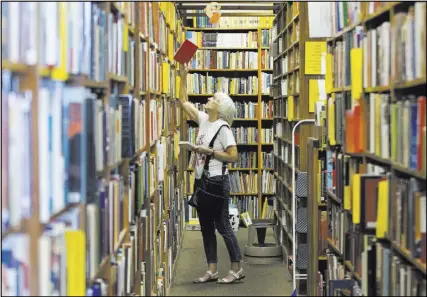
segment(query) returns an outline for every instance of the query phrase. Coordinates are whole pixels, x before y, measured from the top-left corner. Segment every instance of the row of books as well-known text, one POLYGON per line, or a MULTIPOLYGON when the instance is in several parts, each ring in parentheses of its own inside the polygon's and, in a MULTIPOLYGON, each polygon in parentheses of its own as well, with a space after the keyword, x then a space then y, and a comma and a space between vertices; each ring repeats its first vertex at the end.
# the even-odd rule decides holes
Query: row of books
MULTIPOLYGON (((214 26, 209 22, 209 18, 205 16, 201 16, 197 17, 193 17, 192 22, 192 26, 198 28, 206 28, 215 27, 223 29, 230 28, 251 28, 266 27, 270 27, 273 21, 273 17, 257 17, 253 16, 229 17, 224 16, 220 18, 219 22, 214 26)), ((201 12, 205 11, 198 11, 201 12)))
POLYGON ((368 151, 385 159, 390 159, 394 162, 401 165, 406 168, 419 171, 425 170, 425 155, 426 121, 425 112, 426 98, 421 96, 417 98, 414 96, 405 97, 395 103, 391 103, 390 95, 386 94, 370 94, 369 101, 369 118, 368 122, 369 132, 369 137, 367 143, 368 151), (376 141, 380 135, 381 142, 376 141))
POLYGON ((2 269, 2 294, 6 296, 30 296, 30 289, 28 280, 31 276, 30 267, 30 255, 27 247, 30 245, 30 237, 28 234, 20 233, 11 234, 2 240, 2 247, 1 251, 2 255, 1 259, 2 269))
MULTIPOLYGON (((235 112, 234 117, 240 119, 256 119, 258 114, 258 103, 254 102, 235 102, 235 112)), ((269 100, 268 102, 262 102, 261 109, 262 118, 264 119, 268 118, 272 118, 272 109, 273 101, 269 100)), ((197 109, 201 111, 205 111, 205 104, 203 104, 198 102, 193 103, 197 109)))
POLYGON ((208 50, 198 50, 193 58, 190 62, 189 66, 194 69, 258 69, 258 52, 254 51, 244 51, 232 52, 228 51, 208 50))
POLYGON ((295 2, 291 4, 290 3, 286 10, 283 10, 279 11, 276 22, 274 24, 272 30, 273 39, 275 39, 276 38, 278 33, 282 32, 285 28, 290 22, 292 20, 298 15, 299 15, 299 7, 300 3, 295 2))
MULTIPOLYGON (((350 26, 356 24, 362 20, 362 3, 358 2, 338 2, 334 3, 330 3, 329 11, 331 12, 330 17, 331 17, 330 22, 331 23, 330 30, 331 28, 330 36, 334 36, 336 34, 340 32, 345 28, 350 26)), ((372 2, 365 3, 370 6, 372 2)))
POLYGON ((241 144, 242 143, 249 143, 249 144, 253 143, 257 144, 259 140, 263 143, 272 143, 273 139, 273 129, 265 128, 267 129, 261 129, 261 135, 258 134, 258 128, 252 127, 245 127, 241 126, 243 127, 233 127, 231 128, 234 136, 237 143, 241 144))
POLYGON ((188 39, 199 47, 205 47, 244 48, 258 48, 258 35, 257 31, 253 31, 242 33, 229 33, 207 32, 186 31, 186 38, 188 39))
POLYGON ((400 12, 395 14, 392 21, 386 21, 364 33, 362 26, 358 26, 344 35, 343 41, 337 41, 335 48, 330 47, 330 51, 334 56, 334 81, 333 83, 335 87, 345 87, 350 85, 350 52, 352 48, 363 48, 363 86, 367 88, 381 86, 389 86, 391 79, 396 82, 402 82, 409 81, 424 77, 426 66, 426 61, 422 49, 425 44, 425 37, 426 33, 425 28, 426 20, 425 16, 426 4, 421 2, 409 8, 408 13, 400 12), (398 57, 396 60, 391 57, 398 57))
MULTIPOLYGON (((410 81, 419 78, 424 78, 426 71, 426 59, 425 55, 426 41, 426 3, 422 2, 418 2, 409 8, 409 12, 399 12, 395 14, 392 25, 395 30, 393 33, 391 40, 391 59, 397 58, 395 62, 391 64, 391 70, 394 80, 399 82, 410 81)), ((380 36, 382 42, 382 35, 380 36)), ((387 34, 391 34, 389 31, 387 34)))
MULTIPOLYGON (((120 20, 113 21, 111 16, 107 17, 105 11, 101 10, 97 3, 71 2, 73 3, 2 3, 2 21, 4 25, 2 31, 2 58, 15 63, 19 62, 31 65, 38 63, 44 67, 53 67, 53 76, 57 79, 64 79, 65 73, 87 75, 93 80, 105 80, 105 68, 107 64, 107 45, 106 36, 114 31, 107 32, 107 22, 116 25, 120 20), (40 27, 41 43, 37 38, 37 31, 40 27), (66 23, 65 30, 58 29, 66 23), (19 38, 15 36, 29 36, 29 38, 19 38), (42 14, 38 17, 37 10, 42 14)), ((108 64, 110 69, 112 64, 108 64)))
POLYGON ((233 172, 229 173, 231 190, 231 193, 238 193, 249 194, 258 193, 258 173, 252 172, 248 173, 236 171, 237 172, 233 172))
MULTIPOLYGON (((277 144, 275 148, 275 152, 277 156, 282 162, 282 163, 287 164, 292 166, 292 147, 291 143, 287 142, 282 142, 281 144, 277 144)), ((297 169, 299 165, 299 149, 298 144, 296 144, 295 149, 295 162, 297 169)))
POLYGON ((254 219, 258 218, 259 209, 258 208, 259 203, 257 202, 259 201, 257 196, 232 196, 230 200, 230 206, 238 207, 237 208, 240 214, 247 212, 252 219, 254 219))
POLYGON ((275 179, 273 174, 271 171, 263 170, 262 172, 261 181, 262 189, 262 193, 275 193, 276 191, 276 184, 274 181, 275 179))
POLYGON ((335 193, 337 197, 343 197, 343 209, 337 206, 331 208, 332 216, 332 238, 339 240, 337 245, 341 251, 345 240, 344 234, 351 223, 356 224, 362 233, 375 234, 377 238, 390 240, 398 244, 398 246, 409 251, 411 257, 425 263, 426 259, 425 207, 425 186, 423 182, 414 178, 408 178, 396 177, 380 166, 368 165, 365 171, 357 170, 357 160, 352 160, 347 156, 339 154, 335 160, 335 168, 332 167, 327 180, 327 188, 335 193), (347 176, 353 181, 352 185, 346 180, 341 180, 340 176, 347 176), (352 210, 351 220, 346 210, 352 210))
POLYGON ((297 50, 292 50, 282 58, 280 60, 280 65, 279 63, 281 73, 280 74, 286 73, 292 71, 297 67, 299 66, 299 51, 297 50))
POLYGON ((135 26, 137 22, 137 5, 133 2, 112 2, 113 6, 112 10, 117 7, 120 11, 122 13, 126 16, 127 24, 131 26, 135 26))
MULTIPOLYGON (((259 117, 258 116, 258 103, 250 102, 240 103, 242 102, 235 102, 235 106, 236 110, 235 114, 235 118, 247 118, 251 119, 259 117)), ((272 118, 272 113, 273 103, 272 99, 267 102, 262 102, 261 107, 261 114, 263 119, 268 118, 272 118)))
POLYGON ((231 164, 231 167, 236 168, 257 168, 258 166, 257 152, 255 152, 251 151, 253 152, 239 152, 238 157, 238 161, 234 163, 231 164))
POLYGON ((187 80, 187 89, 189 93, 196 94, 211 94, 217 92, 223 92, 229 94, 258 94, 258 76, 253 76, 232 78, 228 77, 218 77, 206 76, 202 74, 197 73, 193 73, 188 75, 187 80))
POLYGON ((286 50, 299 41, 299 24, 298 22, 293 24, 295 25, 290 29, 291 31, 283 37, 279 37, 276 43, 274 43, 274 48, 275 46, 274 52, 278 54, 281 54, 286 50))
POLYGON ((147 58, 148 46, 147 42, 141 41, 140 40, 138 58, 139 63, 138 67, 139 81, 139 90, 142 91, 146 91, 147 89, 148 84, 147 79, 147 73, 148 63, 147 58))
POLYGON ((418 97, 411 95, 403 96, 397 95, 397 100, 394 104, 389 94, 370 93, 366 101, 366 107, 355 106, 350 110, 350 93, 335 94, 335 103, 331 97, 328 103, 328 117, 334 117, 335 124, 329 121, 328 135, 335 143, 342 144, 345 152, 356 153, 365 151, 385 159, 390 159, 394 163, 413 170, 424 172, 426 160, 425 155, 426 128, 425 107, 425 96, 418 97), (366 136, 363 127, 367 128, 366 136))
POLYGON ((296 72, 292 74, 286 78, 281 79, 280 82, 279 94, 282 96, 286 96, 296 94, 300 92, 300 86, 299 71, 296 71, 296 72))
POLYGON ((108 72, 116 74, 122 76, 127 76, 130 70, 126 69, 127 64, 126 63, 128 55, 133 56, 135 51, 129 51, 131 50, 126 43, 131 41, 126 35, 130 33, 124 31, 128 28, 127 27, 126 22, 124 18, 121 14, 111 12, 108 16, 108 28, 110 28, 107 33, 108 47, 109 56, 108 59, 108 72), (129 40, 125 40, 126 37, 129 40))
MULTIPOLYGON (((116 295, 130 294, 133 290, 135 277, 138 267, 140 267, 142 276, 140 285, 142 293, 149 295, 155 280, 156 271, 160 272, 169 285, 172 275, 172 264, 176 258, 177 246, 182 235, 182 206, 175 195, 171 200, 171 216, 161 224, 161 233, 156 236, 154 232, 155 215, 156 211, 154 204, 150 204, 147 199, 137 210, 130 208, 141 193, 138 184, 132 175, 129 190, 131 200, 129 205, 130 237, 129 243, 123 244, 124 236, 115 229, 119 223, 123 229, 123 199, 114 195, 124 196, 124 188, 106 187, 106 193, 101 191, 97 197, 87 205, 87 229, 88 245, 86 246, 85 237, 80 225, 80 208, 76 207, 57 218, 46 226, 46 230, 39 239, 39 259, 40 263, 39 276, 39 289, 41 295, 62 295, 85 294, 85 281, 91 279, 97 274, 101 259, 105 260, 105 251, 112 250, 114 257, 111 263, 116 282, 113 290, 116 295), (154 262, 153 246, 157 246, 157 255, 161 258, 160 265, 154 262), (65 274, 75 280, 72 286, 68 285, 63 277, 65 274), (162 253, 168 253, 170 261, 168 268, 163 260, 162 253), (86 248, 87 259, 82 257, 86 248), (86 259, 88 264, 86 268, 86 259)), ((18 244, 23 248, 29 245, 25 243, 27 235, 18 234, 8 237, 2 245, 2 266, 6 268, 3 280, 12 295, 28 295, 28 288, 21 286, 29 283, 24 281, 28 274, 28 252, 13 249, 12 244, 18 244), (20 281, 14 281, 17 276, 20 281)), ((106 296, 106 281, 102 279, 96 279, 86 290, 88 296, 106 296)))
POLYGON ((375 284, 376 291, 375 293, 380 296, 393 296, 397 295, 406 296, 423 296, 427 293, 426 288, 427 288, 425 276, 413 269, 412 265, 408 265, 402 257, 395 251, 385 244, 377 243, 375 246, 376 255, 371 256, 376 258, 376 266, 370 265, 373 262, 366 262, 369 266, 369 271, 372 272, 376 269, 375 278, 375 283, 371 277, 369 284, 373 285, 375 284))
POLYGON ((271 29, 262 29, 261 32, 261 47, 269 47, 270 43, 272 43, 272 38, 271 29))
MULTIPOLYGON (((115 166, 124 158, 132 158, 137 151, 145 147, 145 103, 129 95, 118 95, 115 91, 110 97, 110 103, 108 107, 93 93, 83 87, 72 87, 56 81, 43 80, 39 92, 38 100, 39 122, 38 137, 47 141, 39 143, 40 184, 40 220, 45 223, 52 214, 64 208, 66 204, 82 202, 97 190, 93 188, 96 172, 104 171, 107 166, 115 166), (48 186, 51 180, 55 180, 53 188, 48 186), (49 128, 50 118, 54 129, 49 128), (52 149, 48 148, 48 143, 52 143, 52 149)), ((30 130, 31 92, 18 93, 19 80, 7 71, 3 71, 3 101, 2 115, 4 132, 2 140, 4 155, 3 170, 11 176, 31 176, 31 155, 30 130), (18 162, 22 162, 22 166, 10 166, 18 162)), ((4 188, 4 207, 7 209, 3 228, 10 224, 16 227, 22 217, 29 217, 32 208, 30 184, 26 187, 15 184, 4 175, 4 185, 11 185, 4 188), (28 197, 28 202, 22 203, 21 197, 28 197)), ((153 129, 152 135, 156 135, 157 127, 154 120, 151 125, 153 129)))
MULTIPOLYGON (((257 169, 258 165, 257 160, 257 152, 239 152, 239 157, 237 162, 231 164, 231 168, 243 168, 257 169)), ((261 155, 261 167, 264 168, 273 168, 273 158, 272 160, 273 154, 270 152, 262 152, 261 155)))
MULTIPOLYGON (((251 144, 257 144, 259 136, 262 143, 272 143, 273 139, 273 132, 272 128, 270 129, 262 129, 261 136, 258 135, 258 128, 252 127, 245 127, 231 127, 233 134, 235 139, 238 144, 242 144, 246 143, 251 144)), ((195 144, 198 131, 197 127, 187 126, 187 140, 195 144)))
POLYGON ((273 152, 262 152, 261 155, 261 164, 262 168, 273 168, 273 152))
MULTIPOLYGON (((350 53, 351 49, 356 48, 360 48, 363 38, 363 26, 356 26, 354 30, 344 34, 342 41, 336 41, 335 48, 329 47, 330 51, 333 55, 333 67, 334 71, 333 76, 333 84, 336 88, 340 87, 344 87, 350 85, 351 76, 350 61, 350 53)), ((372 82, 376 77, 377 64, 373 61, 371 62, 373 63, 372 70, 373 75, 372 82)), ((365 74, 369 67, 364 67, 365 74)), ((369 76, 365 75, 366 79, 369 76)))
POLYGON ((180 36, 181 32, 181 28, 178 24, 178 18, 175 6, 175 4, 171 2, 142 2, 140 5, 140 14, 139 27, 140 31, 144 37, 150 36, 150 40, 155 43, 164 51, 166 50, 165 43, 170 41, 166 41, 168 38, 169 29, 180 34, 176 35, 180 36), (169 28, 165 28, 165 23, 169 24, 169 28))
POLYGON ((264 94, 270 94, 270 90, 272 83, 273 85, 273 80, 272 73, 268 73, 262 72, 261 75, 261 93, 264 94))
MULTIPOLYGON (((387 234, 390 239, 397 243, 402 248, 408 250, 413 258, 422 260, 420 261, 426 264, 426 215, 425 211, 426 199, 426 193, 425 184, 413 178, 408 179, 392 177, 388 176, 386 180, 390 186, 390 194, 388 197, 388 206, 391 212, 389 217, 385 218, 388 223, 388 230, 387 234)), ((378 225, 384 221, 377 215, 376 220, 378 225)), ((378 192, 377 200, 381 198, 382 193, 378 192)), ((386 179, 382 177, 382 180, 386 179)))
MULTIPOLYGON (((360 251, 360 264, 356 266, 344 256, 344 261, 341 256, 331 252, 327 256, 327 277, 326 288, 321 287, 324 294, 333 283, 329 281, 351 279, 355 276, 362 281, 362 287, 355 281, 354 286, 350 286, 346 288, 352 296, 369 296, 373 295, 380 296, 393 296, 397 295, 406 296, 423 296, 426 292, 426 281, 424 276, 419 272, 413 269, 412 265, 408 265, 398 252, 386 244, 379 242, 374 242, 372 236, 366 235, 361 238, 360 251)), ((346 290, 342 288, 342 293, 346 290)))
POLYGON ((19 226, 22 218, 27 218, 31 216, 33 207, 31 180, 33 179, 32 162, 32 157, 34 148, 31 141, 32 129, 32 123, 31 121, 33 93, 29 90, 20 91, 20 80, 18 76, 13 76, 9 71, 2 70, 2 100, 1 108, 2 142, 1 150, 2 150, 1 162, 2 172, 2 232, 11 226, 15 227, 19 226), (20 176, 22 180, 15 178, 20 176))

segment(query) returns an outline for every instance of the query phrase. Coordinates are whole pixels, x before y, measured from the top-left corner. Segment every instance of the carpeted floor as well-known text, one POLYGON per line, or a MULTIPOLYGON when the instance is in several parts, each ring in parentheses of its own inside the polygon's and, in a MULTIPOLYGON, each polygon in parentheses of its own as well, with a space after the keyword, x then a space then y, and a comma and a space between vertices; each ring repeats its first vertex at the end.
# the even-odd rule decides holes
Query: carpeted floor
MULTIPOLYGON (((257 265, 245 263, 244 266, 246 278, 243 280, 234 284, 219 285, 214 282, 202 284, 193 284, 193 279, 202 276, 206 270, 206 266, 201 234, 200 231, 185 231, 182 248, 177 262, 175 280, 170 292, 170 296, 278 296, 290 296, 292 292, 292 281, 288 271, 283 263, 263 265, 257 265)), ((226 276, 230 268, 228 253, 221 235, 217 233, 219 265, 220 277, 226 276)), ((242 228, 236 233, 243 253, 247 239, 247 228, 242 228)), ((268 234, 266 242, 273 242, 272 235, 268 234)))

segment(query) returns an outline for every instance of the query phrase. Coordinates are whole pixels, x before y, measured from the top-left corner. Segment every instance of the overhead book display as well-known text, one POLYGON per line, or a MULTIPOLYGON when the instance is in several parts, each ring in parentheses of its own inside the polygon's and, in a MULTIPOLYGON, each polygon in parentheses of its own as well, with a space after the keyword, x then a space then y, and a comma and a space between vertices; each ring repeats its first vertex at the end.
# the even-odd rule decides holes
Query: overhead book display
POLYGON ((177 95, 175 52, 183 40, 183 27, 177 16, 174 4, 169 2, 79 2, 21 3, 2 3, 2 147, 2 293, 6 295, 74 295, 78 296, 137 295, 166 295, 171 285, 174 265, 181 242, 184 223, 183 187, 178 142, 180 138, 181 114, 175 102, 177 95))
MULTIPOLYGON (((269 90, 271 81, 273 63, 268 54, 269 47, 270 31, 272 17, 249 17, 243 13, 235 18, 240 20, 241 27, 226 26, 227 18, 221 17, 217 28, 205 28, 209 18, 203 16, 186 19, 186 38, 196 45, 198 49, 193 58, 189 63, 189 73, 187 79, 187 89, 189 93, 189 100, 195 104, 198 109, 203 111, 208 98, 213 96, 215 92, 223 92, 231 96, 236 106, 235 120, 232 126, 232 131, 238 144, 239 160, 236 164, 229 164, 232 203, 238 206, 240 213, 247 211, 251 218, 257 218, 261 216, 262 208, 265 198, 275 193, 275 186, 270 186, 272 178, 271 155, 273 146, 272 127, 272 103, 269 90), (258 25, 253 27, 250 19, 257 19, 258 25)), ((187 196, 192 194, 194 181, 193 164, 194 156, 189 152, 186 161, 188 168, 185 179, 187 196)), ((183 140, 195 143, 198 129, 196 123, 187 119, 187 125, 183 129, 183 140)), ((197 229, 198 222, 195 210, 189 207, 187 221, 189 230, 197 229)))

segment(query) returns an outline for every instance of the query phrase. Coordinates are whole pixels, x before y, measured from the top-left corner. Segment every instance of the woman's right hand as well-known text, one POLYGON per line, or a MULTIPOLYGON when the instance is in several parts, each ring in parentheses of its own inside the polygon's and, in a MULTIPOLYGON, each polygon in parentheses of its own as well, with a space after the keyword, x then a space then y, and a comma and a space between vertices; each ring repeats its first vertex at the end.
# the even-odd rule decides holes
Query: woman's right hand
POLYGON ((181 78, 182 79, 186 79, 188 72, 188 68, 187 64, 181 64, 180 62, 179 67, 179 74, 181 78))

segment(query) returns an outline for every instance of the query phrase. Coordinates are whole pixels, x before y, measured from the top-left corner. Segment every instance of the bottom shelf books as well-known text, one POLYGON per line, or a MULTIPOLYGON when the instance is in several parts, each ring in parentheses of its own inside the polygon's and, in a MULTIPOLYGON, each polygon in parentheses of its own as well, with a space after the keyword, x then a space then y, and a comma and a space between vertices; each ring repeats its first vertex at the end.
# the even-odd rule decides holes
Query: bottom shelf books
POLYGON ((30 276, 30 251, 26 248, 30 246, 30 237, 26 234, 18 233, 16 234, 11 234, 2 239, 1 264, 2 262, 2 287, 1 291, 3 296, 29 296, 30 294, 29 280, 30 276))
MULTIPOLYGON (((426 296, 426 278, 421 272, 417 270, 403 258, 387 243, 376 242, 372 236, 364 236, 364 247, 361 256, 362 261, 361 266, 361 273, 358 272, 351 261, 343 261, 342 257, 333 253, 327 255, 326 286, 327 290, 332 285, 332 281, 350 279, 354 281, 348 288, 335 293, 350 296, 426 296)), ((328 296, 325 291, 323 296, 328 296)))
POLYGON ((81 209, 77 207, 66 212, 49 223, 46 227, 44 232, 39 239, 39 252, 38 257, 39 267, 38 276, 39 294, 43 296, 50 296, 54 295, 61 296, 67 296, 71 295, 84 296, 86 292, 86 237, 81 224, 81 209))

